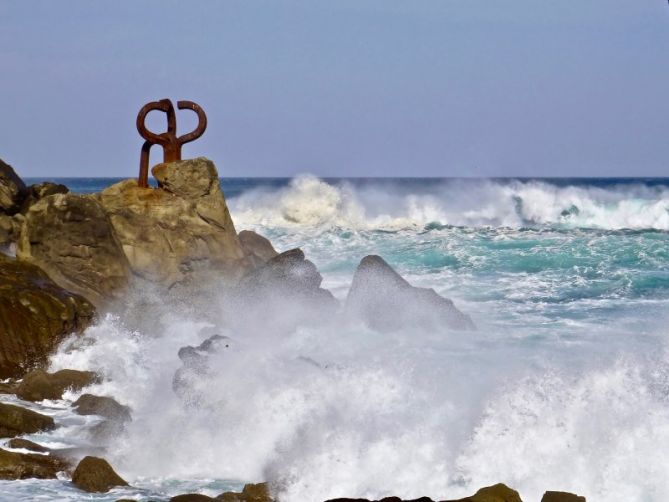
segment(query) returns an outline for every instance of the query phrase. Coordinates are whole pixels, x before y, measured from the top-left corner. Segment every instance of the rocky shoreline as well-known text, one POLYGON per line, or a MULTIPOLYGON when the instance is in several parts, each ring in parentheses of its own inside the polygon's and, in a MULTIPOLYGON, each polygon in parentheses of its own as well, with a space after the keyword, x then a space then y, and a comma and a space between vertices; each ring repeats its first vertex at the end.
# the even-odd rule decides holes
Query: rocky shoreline
MULTIPOLYGON (((127 484, 101 456, 132 418, 132 410, 111 397, 86 393, 86 388, 102 379, 93 367, 88 371, 64 370, 48 373, 49 357, 68 336, 82 333, 106 312, 132 312, 141 319, 141 306, 127 305, 127 292, 144 286, 159 290, 163 302, 196 304, 212 281, 225 286, 229 324, 234 331, 242 336, 250 319, 265 319, 277 335, 342 314, 357 320, 376 331, 389 333, 407 326, 442 327, 459 330, 476 330, 473 320, 433 290, 411 286, 378 255, 362 258, 343 306, 328 290, 321 288, 322 276, 300 248, 278 253, 269 240, 251 231, 236 232, 213 162, 203 158, 156 165, 152 172, 158 183, 157 189, 139 187, 135 179, 125 180, 92 195, 71 194, 66 186, 49 183, 26 186, 11 166, 0 161, 0 376, 0 394, 15 396, 12 404, 0 402, 0 437, 5 442, 0 451, 0 479, 54 479, 65 473, 76 487, 86 492, 103 492, 127 484), (88 431, 95 448, 51 450, 22 436, 57 428, 53 418, 28 409, 20 403, 62 400, 66 391, 82 393, 70 406, 74 412, 103 419, 88 431)), ((183 366, 174 376, 173 389, 196 405, 197 396, 189 390, 189 381, 209 371, 208 355, 227 347, 225 337, 214 335, 197 347, 185 346, 178 352, 183 366)), ((171 498, 175 501, 270 502, 274 491, 268 484, 248 484, 240 493, 228 492, 213 497, 190 493, 171 498)), ((460 502, 521 502, 518 493, 502 484, 482 489, 460 502)), ((586 499, 561 492, 546 492, 541 502, 578 502, 586 499)), ((335 499, 328 502, 365 502, 361 499, 335 499)), ((390 497, 380 502, 402 502, 400 498, 390 497)), ((426 497, 413 502, 431 502, 426 497)))

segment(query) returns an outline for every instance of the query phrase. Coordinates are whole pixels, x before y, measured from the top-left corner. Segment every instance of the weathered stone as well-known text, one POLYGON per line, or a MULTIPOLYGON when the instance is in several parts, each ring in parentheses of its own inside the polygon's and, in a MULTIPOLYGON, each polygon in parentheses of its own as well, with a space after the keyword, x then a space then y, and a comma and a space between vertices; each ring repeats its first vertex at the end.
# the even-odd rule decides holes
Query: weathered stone
POLYGON ((21 207, 21 212, 25 213, 34 204, 38 201, 50 195, 69 193, 69 189, 64 185, 51 182, 45 182, 31 185, 27 188, 26 195, 21 207))
POLYGON ((58 285, 84 296, 98 306, 104 305, 109 299, 120 297, 130 277, 130 269, 122 248, 113 231, 110 221, 99 202, 91 196, 71 194, 58 194, 45 197, 30 207, 26 214, 17 248, 17 259, 40 266, 58 285))
POLYGON ((554 491, 546 491, 542 498, 541 502, 587 502, 585 497, 566 492, 554 491))
POLYGON ((275 500, 271 497, 268 483, 258 483, 256 484, 246 484, 241 493, 235 492, 226 492, 221 494, 216 497, 216 500, 227 502, 272 502, 275 500))
POLYGON ((30 434, 45 430, 53 430, 55 426, 53 418, 22 407, 9 404, 0 403, 0 437, 12 437, 24 434, 30 434))
POLYGON ((470 330, 475 328, 471 319, 456 308, 451 300, 441 297, 432 289, 413 287, 385 262, 381 257, 372 255, 363 258, 356 271, 346 302, 346 311, 350 316, 358 317, 374 329, 381 331, 395 331, 407 326, 432 327, 444 325, 454 329, 470 330))
POLYGON ((27 193, 26 187, 24 183, 11 166, 0 160, 0 212, 11 215, 18 211, 27 193))
POLYGON ((343 498, 331 499, 325 502, 433 502, 433 500, 427 497, 422 497, 417 499, 405 500, 401 499, 398 497, 387 497, 376 501, 371 501, 367 499, 359 499, 343 498))
POLYGON ((7 444, 8 447, 14 449, 23 449, 35 452, 44 453, 49 453, 50 449, 29 440, 22 438, 14 438, 9 440, 7 444))
POLYGON ((46 364, 48 356, 64 338, 75 332, 80 332, 92 322, 96 310, 85 298, 65 290, 56 284, 38 267, 0 255, 0 378, 21 377, 28 368, 46 364))
POLYGON ((87 456, 79 462, 72 476, 72 483, 80 489, 89 492, 107 492, 112 488, 119 486, 128 486, 128 483, 119 476, 113 469, 106 460, 97 457, 87 456))
POLYGON ((217 499, 205 495, 199 494, 184 494, 169 498, 170 502, 216 502, 217 499))
POLYGON ((170 284, 196 277, 208 277, 214 271, 221 271, 224 276, 237 278, 242 270, 244 255, 220 187, 218 175, 212 162, 203 158, 156 165, 152 170, 159 184, 159 188, 139 188, 135 179, 122 181, 106 189, 99 194, 99 199, 110 219, 133 271, 138 275, 152 281, 170 284))
POLYGON ((29 478, 54 479, 57 477, 57 473, 68 469, 68 464, 55 456, 36 454, 27 454, 12 452, 0 449, 0 479, 7 480, 25 479, 29 478))
POLYGON ((40 401, 46 399, 54 400, 61 399, 64 392, 68 389, 77 391, 100 380, 94 372, 65 369, 52 373, 48 373, 42 370, 34 370, 27 374, 20 383, 15 394, 22 399, 29 401, 40 401))
POLYGON ((122 405, 112 398, 103 396, 97 396, 89 394, 83 394, 72 405, 76 412, 81 415, 96 415, 104 417, 114 421, 122 421, 131 421, 130 408, 122 405))
POLYGON ((483 488, 479 490, 472 496, 461 499, 443 502, 522 502, 518 492, 501 483, 492 486, 483 488))
POLYGON ((242 247, 247 258, 255 269, 278 255, 279 254, 274 248, 269 240, 253 231, 244 230, 239 233, 239 239, 242 247))
POLYGON ((339 303, 328 290, 321 288, 322 277, 313 263, 305 258, 304 253, 299 249, 293 249, 277 255, 262 266, 250 272, 240 280, 233 299, 228 306, 234 313, 234 319, 240 330, 250 326, 256 326, 265 319, 275 331, 292 330, 296 325, 314 322, 330 317, 339 307, 339 303))

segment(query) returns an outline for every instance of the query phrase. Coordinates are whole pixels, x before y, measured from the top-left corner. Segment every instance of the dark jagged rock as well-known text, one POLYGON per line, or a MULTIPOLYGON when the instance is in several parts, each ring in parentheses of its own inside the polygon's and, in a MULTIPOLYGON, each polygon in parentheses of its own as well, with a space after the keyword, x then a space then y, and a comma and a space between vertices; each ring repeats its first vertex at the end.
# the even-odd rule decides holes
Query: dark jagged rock
POLYGON ((124 432, 126 425, 126 421, 111 420, 107 419, 91 427, 88 432, 90 437, 95 443, 100 444, 107 445, 113 441, 113 439, 117 437, 124 432))
POLYGON ((0 213, 11 215, 16 213, 20 209, 21 205, 27 194, 27 190, 24 183, 11 166, 0 159, 0 213))
POLYGON ((15 405, 0 403, 0 437, 14 437, 23 434, 29 434, 47 430, 51 430, 55 428, 55 424, 53 418, 15 405))
POLYGON ((395 331, 407 326, 432 327, 444 325, 454 329, 469 330, 476 329, 471 319, 456 308, 451 300, 441 297, 432 289, 413 287, 393 269, 379 256, 372 255, 363 258, 356 271, 346 302, 346 312, 350 315, 361 319, 372 328, 381 331, 395 331))
POLYGON ((31 206, 40 200, 48 196, 58 194, 64 194, 69 193, 68 187, 64 185, 51 182, 45 182, 31 185, 27 188, 26 195, 21 207, 21 212, 26 213, 31 206))
POLYGON ((50 452, 50 449, 29 440, 22 438, 14 438, 9 440, 7 444, 8 447, 14 449, 23 449, 28 450, 34 452, 42 453, 46 453, 50 452))
POLYGON ((19 260, 39 266, 60 286, 82 295, 98 306, 102 305, 111 299, 120 297, 129 280, 131 274, 127 259, 105 211, 95 197, 68 193, 47 196, 32 205, 26 213, 16 251, 19 260))
POLYGON ((416 499, 405 500, 397 497, 388 497, 375 501, 370 501, 366 499, 355 499, 345 498, 331 499, 325 502, 434 502, 433 500, 427 497, 423 497, 416 499))
POLYGON ((246 484, 241 492, 225 492, 216 497, 216 500, 224 502, 274 502, 274 500, 270 494, 268 483, 258 483, 256 484, 246 484))
POLYGON ((87 456, 79 462, 72 476, 72 483, 79 489, 89 492, 107 492, 112 488, 119 486, 128 486, 128 483, 119 476, 113 469, 106 460, 97 457, 87 456))
POLYGON ((256 268, 262 265, 278 255, 279 254, 274 248, 269 240, 253 231, 243 230, 238 235, 242 247, 247 258, 251 263, 252 267, 256 268))
POLYGON ((100 380, 94 372, 65 369, 52 373, 48 373, 42 370, 35 370, 27 374, 17 388, 16 395, 22 399, 29 401, 40 401, 46 399, 54 400, 61 399, 64 392, 68 389, 76 391, 100 380))
POLYGON ((330 317, 339 307, 339 303, 328 290, 321 288, 322 277, 313 263, 305 258, 301 249, 293 249, 277 255, 262 266, 250 272, 241 279, 236 289, 236 297, 232 304, 232 308, 239 322, 238 327, 244 329, 250 325, 256 325, 264 319, 271 323, 272 328, 279 332, 292 329, 297 325, 313 322, 330 317))
POLYGON ((542 497, 541 502, 587 502, 585 497, 566 492, 554 491, 546 491, 542 497))
POLYGON ((483 488, 479 490, 472 496, 457 500, 445 501, 443 502, 522 502, 518 492, 501 483, 492 486, 483 488))
POLYGON ((64 461, 55 456, 36 454, 27 454, 12 452, 0 449, 0 479, 7 480, 25 479, 29 478, 54 479, 57 477, 57 473, 67 470, 70 466, 64 461))
POLYGON ((96 415, 104 417, 114 421, 126 422, 131 420, 130 408, 122 405, 112 398, 103 396, 97 396, 90 394, 83 394, 72 405, 76 412, 81 415, 96 415))
POLYGON ((21 377, 29 368, 46 364, 49 354, 68 336, 75 332, 81 332, 93 321, 95 310, 92 304, 79 295, 65 290, 56 284, 38 267, 0 255, 0 378, 21 377))

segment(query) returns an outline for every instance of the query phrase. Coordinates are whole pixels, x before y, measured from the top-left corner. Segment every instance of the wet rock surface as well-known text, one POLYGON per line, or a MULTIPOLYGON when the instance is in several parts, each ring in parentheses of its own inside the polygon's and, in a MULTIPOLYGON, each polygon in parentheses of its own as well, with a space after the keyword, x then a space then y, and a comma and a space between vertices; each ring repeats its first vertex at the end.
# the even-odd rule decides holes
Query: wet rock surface
POLYGON ((38 266, 46 272, 51 279, 65 289, 78 293, 98 306, 103 305, 111 299, 120 297, 130 278, 130 268, 120 243, 116 237, 109 219, 99 202, 94 197, 74 194, 58 194, 45 197, 37 202, 26 212, 16 253, 18 259, 38 266))
POLYGON ((14 437, 23 434, 28 434, 55 429, 55 424, 53 418, 22 407, 10 404, 0 403, 0 437, 14 437))
POLYGON ((61 399, 65 390, 70 389, 75 391, 81 389, 98 381, 100 379, 94 372, 65 369, 52 373, 48 373, 42 370, 35 370, 27 374, 19 385, 16 391, 16 395, 22 399, 29 401, 40 401, 46 399, 54 400, 61 399))
POLYGON ((12 452, 0 449, 0 479, 8 480, 25 479, 29 478, 52 479, 56 478, 58 472, 66 471, 69 467, 66 462, 54 456, 38 454, 27 454, 12 452))
POLYGON ((216 500, 224 502, 274 502, 274 499, 271 497, 269 487, 267 483, 257 483, 255 484, 246 484, 241 493, 233 492, 225 492, 216 497, 216 500))
POLYGON ((28 368, 46 364, 48 355, 56 348, 59 343, 74 332, 80 332, 93 322, 96 310, 91 303, 80 295, 67 291, 50 279, 45 272, 33 265, 20 262, 0 254, 0 378, 21 377, 28 368))
POLYGON ((98 198, 108 215, 134 273, 148 280, 170 284, 200 276, 205 277, 215 270, 237 278, 245 255, 238 238, 225 200, 220 188, 220 183, 215 166, 209 159, 201 158, 156 165, 152 171, 159 184, 159 188, 139 188, 135 179, 126 180, 111 186, 100 193, 98 198))
POLYGON ((72 483, 79 489, 89 492, 107 492, 111 489, 118 486, 128 486, 128 483, 119 476, 113 469, 106 460, 96 457, 88 456, 80 461, 72 475, 72 483))
POLYGON ((114 398, 103 396, 98 396, 90 394, 83 394, 72 405, 75 411, 81 415, 98 415, 114 421, 126 422, 131 420, 130 408, 119 404, 114 398))
POLYGON ((495 485, 483 488, 479 490, 472 496, 461 499, 443 502, 522 502, 518 492, 501 483, 495 485))
POLYGON ((380 256, 371 255, 362 259, 355 273, 351 287, 346 300, 346 312, 352 316, 360 318, 370 327, 379 331, 395 331, 407 327, 432 328, 442 326, 462 330, 476 329, 471 319, 455 307, 452 301, 440 296, 432 289, 414 287, 402 277, 380 256))
POLYGON ((244 230, 239 233, 239 239, 242 247, 247 258, 251 263, 252 267, 256 268, 261 266, 279 254, 268 239, 260 235, 253 231, 244 230))
POLYGON ((14 438, 9 440, 7 444, 8 447, 14 449, 23 449, 28 450, 34 452, 42 453, 46 453, 50 452, 50 449, 29 440, 22 438, 14 438))
POLYGON ((544 493, 541 502, 586 502, 585 497, 579 496, 571 493, 558 491, 548 491, 544 493))

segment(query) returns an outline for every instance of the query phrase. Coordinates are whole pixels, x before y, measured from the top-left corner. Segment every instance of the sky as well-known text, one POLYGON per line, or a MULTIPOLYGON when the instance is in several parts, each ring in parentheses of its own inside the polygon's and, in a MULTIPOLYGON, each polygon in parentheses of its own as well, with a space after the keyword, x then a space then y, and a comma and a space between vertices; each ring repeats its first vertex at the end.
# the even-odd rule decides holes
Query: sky
MULTIPOLYGON (((72 0, 66 1, 0 0, 0 157, 25 177, 89 176, 137 176, 141 140, 134 123, 142 104, 163 98, 197 101, 207 112, 209 126, 202 138, 183 147, 183 158, 205 156, 214 160, 222 176, 289 176, 307 172, 327 176, 669 176, 669 5, 666 0, 301 0, 198 0, 186 2, 171 0, 72 0)), ((179 135, 192 130, 196 121, 193 112, 177 112, 179 135)), ((159 133, 165 129, 165 116, 153 111, 147 124, 159 133)), ((152 148, 151 165, 163 160, 160 147, 152 148)))

